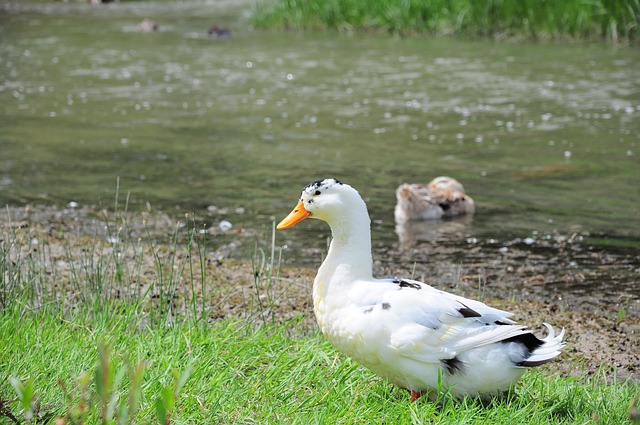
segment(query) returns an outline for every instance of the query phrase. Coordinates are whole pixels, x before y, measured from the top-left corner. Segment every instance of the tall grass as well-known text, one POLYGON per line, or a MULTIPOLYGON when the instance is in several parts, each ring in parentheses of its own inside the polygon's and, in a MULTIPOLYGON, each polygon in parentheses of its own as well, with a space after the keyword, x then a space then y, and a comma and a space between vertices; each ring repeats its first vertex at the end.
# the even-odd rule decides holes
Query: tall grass
POLYGON ((290 284, 276 276, 274 222, 268 254, 263 248, 261 239, 256 241, 253 267, 232 275, 236 280, 222 285, 216 281, 220 260, 214 258, 208 244, 214 245, 216 238, 190 214, 176 222, 168 235, 158 233, 152 214, 128 212, 128 198, 122 209, 117 195, 111 211, 100 210, 92 231, 68 226, 64 219, 50 227, 37 222, 28 207, 24 217, 14 220, 8 208, 6 220, 0 221, 0 423, 48 423, 55 418, 58 424, 106 423, 156 423, 174 423, 174 411, 180 400, 180 393, 190 374, 191 361, 182 357, 190 351, 188 335, 215 336, 203 344, 218 344, 218 337, 230 340, 264 326, 272 326, 287 314, 276 316, 277 305, 290 284), (220 318, 215 305, 226 302, 236 303, 238 308, 229 321, 244 320, 238 327, 217 326, 220 318), (176 339, 186 339, 187 346, 176 352, 173 348, 176 339), (169 363, 162 359, 165 353, 175 358, 169 363), (144 379, 156 368, 152 381, 144 379), (229 329, 224 337, 219 329, 229 329), (163 344, 166 335, 172 340, 163 344))
POLYGON ((401 34, 425 33, 432 34, 452 34, 468 37, 524 37, 532 39, 606 39, 615 42, 637 42, 640 23, 640 0, 556 0, 552 1, 532 0, 392 0, 367 1, 355 0, 265 0, 257 6, 253 19, 255 25, 260 28, 297 29, 333 29, 349 31, 383 31, 401 34))
POLYGON ((94 220, 85 219, 92 229, 65 227, 64 221, 54 225, 62 227, 54 231, 36 222, 28 209, 25 217, 15 221, 8 210, 4 226, 0 226, 0 312, 18 304, 25 314, 45 309, 55 311, 72 320, 77 311, 89 312, 97 318, 119 311, 121 306, 133 307, 137 316, 143 317, 155 326, 167 326, 178 320, 208 321, 223 316, 227 304, 239 305, 233 315, 249 319, 253 323, 274 323, 276 309, 287 318, 279 305, 294 281, 279 276, 279 255, 276 251, 274 227, 270 240, 256 236, 251 273, 232 260, 224 260, 225 268, 215 254, 217 236, 191 214, 171 223, 146 212, 136 213, 127 211, 128 200, 122 210, 117 205, 110 212, 102 209, 94 220))

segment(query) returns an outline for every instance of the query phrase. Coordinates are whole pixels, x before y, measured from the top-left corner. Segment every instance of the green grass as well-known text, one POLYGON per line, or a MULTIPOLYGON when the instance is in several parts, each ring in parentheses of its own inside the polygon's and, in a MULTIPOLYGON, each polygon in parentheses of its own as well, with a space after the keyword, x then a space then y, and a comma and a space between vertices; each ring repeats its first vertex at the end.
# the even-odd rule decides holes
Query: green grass
POLYGON ((334 29, 346 31, 383 31, 401 34, 427 33, 478 37, 524 37, 530 39, 606 39, 616 42, 629 42, 637 40, 640 23, 640 0, 556 0, 552 1, 532 0, 392 0, 369 1, 351 0, 266 0, 259 4, 254 14, 253 23, 260 28, 297 29, 334 29))
POLYGON ((444 393, 433 403, 425 397, 412 405, 406 391, 395 388, 334 350, 309 322, 307 317, 277 310, 288 280, 281 276, 273 237, 257 249, 253 263, 242 269, 251 291, 239 296, 243 311, 220 319, 211 307, 232 295, 221 290, 222 280, 205 252, 208 244, 195 224, 181 227, 165 240, 153 236, 149 227, 135 228, 131 214, 117 210, 103 220, 111 241, 117 236, 118 243, 105 243, 101 236, 68 238, 70 229, 54 228, 41 235, 35 222, 5 227, 0 238, 0 423, 37 424, 53 423, 60 424, 350 424, 354 423, 481 424, 633 423, 640 386, 637 382, 611 382, 610 376, 575 378, 553 376, 543 370, 530 371, 509 395, 486 404, 472 398, 457 400, 444 393), (66 247, 62 252, 55 248, 61 243, 66 247))
MULTIPOLYGON (((177 395, 170 423, 421 423, 482 424, 629 423, 628 414, 630 402, 639 389, 637 384, 608 384, 596 378, 583 381, 549 376, 537 371, 529 372, 511 396, 485 405, 474 399, 455 400, 444 395, 435 403, 424 399, 410 405, 408 394, 378 379, 332 349, 320 335, 303 336, 292 332, 296 324, 250 326, 231 320, 210 324, 187 321, 163 328, 154 328, 134 319, 135 309, 122 306, 119 313, 105 314, 101 317, 78 315, 71 322, 50 311, 24 315, 19 308, 4 310, 0 324, 0 337, 2 341, 0 372, 0 394, 5 401, 16 396, 7 378, 14 377, 22 382, 31 381, 41 412, 34 417, 52 416, 67 417, 67 423, 100 423, 103 411, 96 371, 110 370, 112 376, 122 375, 105 397, 117 405, 125 403, 131 388, 127 364, 144 366, 144 372, 139 384, 139 405, 128 423, 159 423, 154 405, 162 395, 164 387, 173 388, 174 376, 187 371, 186 380, 177 395), (98 360, 101 346, 112 347, 103 367, 98 360), (77 407, 82 393, 88 402, 82 417, 77 407), (75 396, 66 398, 61 383, 75 396), (81 417, 83 422, 69 420, 81 417)), ((23 417, 24 409, 15 402, 9 404, 16 417, 23 417)))

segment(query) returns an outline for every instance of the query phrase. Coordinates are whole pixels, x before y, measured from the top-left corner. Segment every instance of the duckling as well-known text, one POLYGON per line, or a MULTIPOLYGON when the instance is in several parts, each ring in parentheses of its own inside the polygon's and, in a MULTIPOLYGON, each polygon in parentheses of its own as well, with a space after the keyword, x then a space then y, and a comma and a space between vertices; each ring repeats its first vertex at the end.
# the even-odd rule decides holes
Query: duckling
POLYGON ((399 186, 396 192, 397 203, 394 212, 396 222, 401 223, 414 220, 432 220, 467 215, 473 215, 475 211, 475 204, 472 198, 466 194, 464 188, 460 182, 453 178, 440 175, 427 184, 409 184, 405 183, 399 186))
POLYGON ((217 25, 215 25, 208 29, 208 35, 210 38, 217 39, 226 39, 230 37, 231 33, 229 29, 221 27, 217 25))

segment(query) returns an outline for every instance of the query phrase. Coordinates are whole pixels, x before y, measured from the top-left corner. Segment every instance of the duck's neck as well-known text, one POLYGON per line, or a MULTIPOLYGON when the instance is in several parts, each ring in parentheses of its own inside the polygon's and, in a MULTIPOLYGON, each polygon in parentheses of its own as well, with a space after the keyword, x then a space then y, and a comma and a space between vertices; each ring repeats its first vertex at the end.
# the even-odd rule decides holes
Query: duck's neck
POLYGON ((339 319, 335 315, 343 308, 352 302, 348 294, 354 282, 360 280, 367 280, 372 278, 372 264, 370 220, 365 203, 356 193, 341 213, 336 213, 326 220, 332 230, 332 240, 327 256, 319 269, 314 282, 313 291, 314 310, 319 327, 329 337, 335 330, 333 324, 339 319))
POLYGON ((327 256, 320 268, 315 282, 322 288, 315 288, 325 293, 330 290, 338 290, 357 280, 372 278, 372 263, 370 221, 366 208, 359 214, 354 214, 331 223, 332 239, 327 256))

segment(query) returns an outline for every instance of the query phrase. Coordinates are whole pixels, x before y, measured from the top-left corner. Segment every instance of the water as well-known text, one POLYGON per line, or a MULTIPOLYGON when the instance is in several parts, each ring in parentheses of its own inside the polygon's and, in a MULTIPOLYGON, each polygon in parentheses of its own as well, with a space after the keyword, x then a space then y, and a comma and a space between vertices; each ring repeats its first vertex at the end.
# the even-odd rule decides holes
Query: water
MULTIPOLYGON (((557 45, 321 33, 271 33, 252 30, 246 17, 252 2, 194 1, 174 2, 125 2, 108 5, 40 1, 0 2, 0 204, 112 204, 118 178, 120 191, 129 194, 131 208, 151 206, 177 214, 192 210, 215 223, 224 218, 237 227, 270 231, 273 217, 281 218, 292 208, 304 183, 331 176, 357 187, 368 203, 374 223, 374 248, 379 268, 429 271, 442 261, 471 269, 483 262, 485 280, 510 279, 509 270, 529 263, 532 272, 516 273, 514 284, 532 291, 581 294, 586 300, 604 291, 615 299, 640 298, 640 172, 640 50, 598 45, 557 45), (472 222, 453 222, 416 230, 405 245, 399 242, 393 220, 394 190, 401 182, 425 182, 440 174, 457 177, 476 201, 477 213, 472 222), (206 29, 215 24, 232 29, 229 40, 209 40, 206 29), (159 32, 141 34, 136 25, 145 17, 159 22, 159 32), (522 283, 522 274, 548 276, 544 285, 522 283)), ((279 236, 287 263, 316 265, 326 243, 327 229, 318 223, 299 226, 279 236)))

